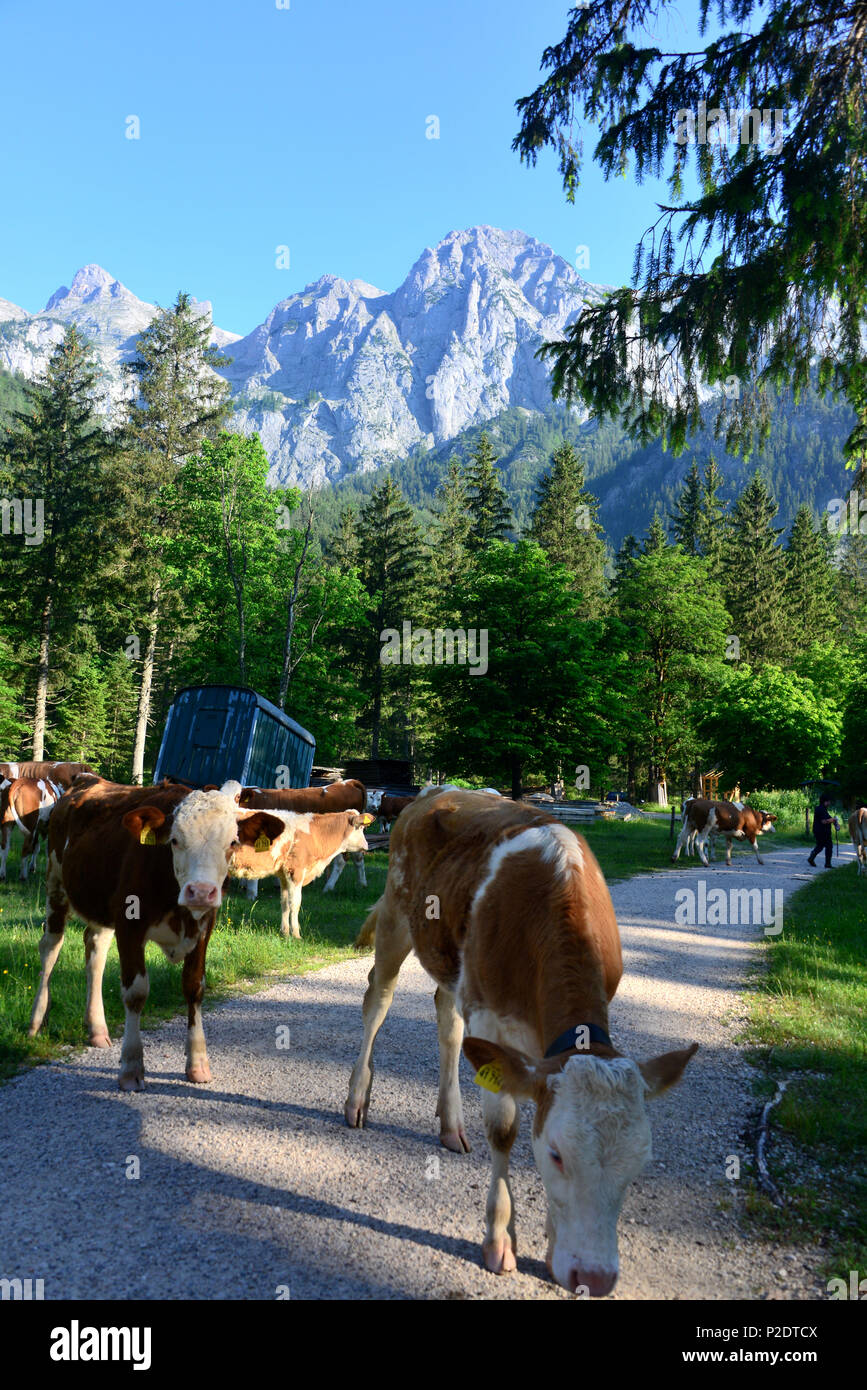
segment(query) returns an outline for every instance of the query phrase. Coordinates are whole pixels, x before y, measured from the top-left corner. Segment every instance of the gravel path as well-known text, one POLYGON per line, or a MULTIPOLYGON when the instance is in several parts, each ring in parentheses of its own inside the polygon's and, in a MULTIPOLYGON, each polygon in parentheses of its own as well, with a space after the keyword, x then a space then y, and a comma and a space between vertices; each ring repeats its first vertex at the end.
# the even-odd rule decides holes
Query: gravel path
MULTIPOLYGON (((478 1261, 489 1165, 478 1100, 464 1061, 462 1075, 472 1154, 461 1158, 438 1148, 435 1116, 437 1061, 432 985, 413 957, 404 966, 392 1010, 379 1038, 369 1130, 351 1133, 342 1123, 342 1108, 361 1033, 360 1008, 369 956, 221 1004, 205 1017, 214 1084, 195 1088, 183 1079, 183 1020, 145 1034, 146 1092, 127 1096, 117 1091, 118 1045, 33 1070, 0 1090, 0 1184, 4 1195, 0 1245, 0 1276, 44 1279, 45 1298, 276 1298, 462 1298, 567 1299, 544 1273, 544 1194, 527 1139, 528 1115, 512 1155, 519 1244, 518 1273, 502 1280, 483 1272, 478 1261)), ((620 1224, 621 1277, 614 1298, 816 1298, 827 1294, 815 1274, 819 1251, 744 1240, 738 1220, 740 1185, 724 1176, 727 1156, 750 1153, 742 1132, 756 1114, 749 1069, 733 1042, 742 1013, 738 993, 753 968, 762 927, 675 926, 675 891, 698 885, 795 890, 811 874, 802 848, 768 853, 763 867, 737 849, 733 866, 644 875, 611 887, 625 947, 625 977, 612 1006, 611 1031, 620 1049, 640 1059, 696 1039, 702 1045, 681 1086, 653 1104, 654 1160, 628 1194, 620 1224)))

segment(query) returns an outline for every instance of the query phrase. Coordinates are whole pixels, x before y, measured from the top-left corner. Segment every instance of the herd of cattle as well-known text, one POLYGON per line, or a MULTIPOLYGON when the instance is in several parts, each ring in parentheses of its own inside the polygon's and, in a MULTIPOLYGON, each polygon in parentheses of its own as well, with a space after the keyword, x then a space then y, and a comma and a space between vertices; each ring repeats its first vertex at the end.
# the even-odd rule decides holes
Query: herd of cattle
MULTIPOLYGON (((243 788, 236 781, 198 791, 176 783, 136 788, 107 782, 81 763, 0 764, 0 876, 4 877, 11 826, 24 834, 22 874, 33 865, 41 838, 47 838, 46 919, 39 947, 42 968, 28 1033, 37 1034, 50 1006, 50 981, 70 911, 85 922, 86 1023, 91 1046, 110 1046, 101 993, 110 940, 117 939, 125 1019, 119 1080, 121 1090, 142 1090, 144 1070, 140 1017, 149 991, 145 944, 153 940, 181 970, 187 1008, 186 1077, 195 1084, 212 1079, 201 1020, 206 952, 229 876, 254 882, 273 874, 280 882, 283 932, 297 936, 301 889, 347 855, 362 857, 374 809, 392 829, 386 887, 361 929, 356 945, 376 950, 363 1005, 363 1039, 343 1112, 349 1127, 364 1128, 370 1105, 374 1040, 389 1010, 401 964, 413 949, 434 982, 440 1052, 439 1115, 441 1144, 457 1153, 468 1151, 457 1072, 461 1049, 476 1070, 492 1164, 483 1252, 485 1267, 498 1274, 515 1269, 515 1226, 508 1158, 518 1132, 520 1099, 536 1102, 531 1142, 548 1197, 548 1269, 568 1290, 603 1297, 618 1278, 617 1221, 625 1191, 651 1155, 646 1102, 680 1079, 698 1044, 638 1063, 617 1051, 608 1034, 608 1007, 623 973, 620 938, 609 890, 588 844, 542 809, 483 791, 431 786, 414 798, 388 798, 352 780, 304 790, 243 788)), ((712 835, 738 838, 755 843, 775 818, 731 803, 695 800, 687 804, 674 858, 694 844, 704 864, 712 835)), ((866 870, 867 814, 865 810, 851 832, 860 837, 859 871, 866 870)))

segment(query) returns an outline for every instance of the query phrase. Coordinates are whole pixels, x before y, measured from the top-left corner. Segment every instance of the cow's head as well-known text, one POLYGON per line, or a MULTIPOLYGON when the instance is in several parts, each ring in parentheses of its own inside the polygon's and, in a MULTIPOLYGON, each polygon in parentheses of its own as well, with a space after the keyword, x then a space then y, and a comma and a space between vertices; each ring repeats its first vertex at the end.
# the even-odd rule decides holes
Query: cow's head
POLYGON ((775 833, 775 827, 774 823, 778 816, 763 812, 759 812, 760 824, 758 828, 758 833, 775 833))
POLYGON ((606 1058, 581 1053, 536 1061, 509 1047, 476 1038, 466 1038, 463 1049, 474 1067, 492 1064, 502 1088, 518 1098, 533 1098, 537 1107, 531 1143, 548 1198, 548 1269, 559 1284, 574 1293, 604 1296, 614 1288, 618 1273, 617 1223, 626 1188, 652 1156, 651 1133, 645 1102, 679 1080, 697 1045, 638 1064, 624 1057, 606 1058))
POLYGON ((377 818, 372 814, 365 812, 349 811, 345 813, 346 823, 346 832, 341 848, 342 853, 368 850, 368 844, 364 834, 365 828, 377 818))
POLYGON ((179 887, 178 904, 197 917, 219 907, 222 900, 222 885, 227 877, 229 860, 240 844, 254 844, 263 838, 270 841, 284 830, 283 822, 267 812, 242 813, 231 797, 215 792, 194 791, 173 808, 162 809, 156 805, 145 805, 127 813, 122 820, 129 833, 145 845, 166 845, 171 848, 174 874, 179 887))

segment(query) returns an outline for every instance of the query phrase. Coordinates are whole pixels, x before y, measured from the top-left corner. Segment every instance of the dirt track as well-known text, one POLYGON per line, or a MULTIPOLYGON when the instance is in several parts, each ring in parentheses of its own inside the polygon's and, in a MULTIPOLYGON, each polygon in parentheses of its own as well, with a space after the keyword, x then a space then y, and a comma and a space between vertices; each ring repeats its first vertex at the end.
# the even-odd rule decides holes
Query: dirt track
MULTIPOLYGON (((214 1084, 195 1088, 183 1078, 183 1020, 145 1035, 146 1093, 122 1096, 116 1088, 119 1045, 35 1070, 0 1090, 0 1181, 4 1195, 0 1276, 44 1279, 46 1298, 275 1298, 279 1288, 294 1298, 568 1298, 548 1281, 544 1267, 544 1193, 527 1140, 528 1117, 512 1156, 519 1248, 517 1275, 498 1280, 478 1264, 488 1163, 478 1101, 464 1061, 462 1079, 473 1154, 459 1158, 436 1144, 436 1040, 431 983, 413 958, 404 965, 391 1013, 379 1038, 369 1130, 346 1130, 341 1112, 360 1035, 360 1009, 369 956, 223 1004, 205 1017, 214 1084), (289 1024, 290 1047, 278 1048, 279 1029, 289 1024), (130 1158, 139 1158, 140 1178, 127 1178, 130 1158)), ((738 1220, 740 1186, 724 1176, 727 1157, 748 1153, 741 1133, 755 1111, 748 1068, 733 1041, 740 1015, 738 993, 753 966, 763 927, 675 926, 675 891, 704 879, 710 886, 796 889, 810 873, 803 849, 768 853, 763 869, 742 850, 732 867, 641 876, 611 888, 625 947, 626 975, 612 1006, 612 1036, 620 1049, 640 1059, 696 1039, 701 1045, 682 1086, 653 1105, 654 1160, 628 1194, 620 1225, 621 1276, 613 1298, 796 1298, 828 1296, 814 1273, 819 1252, 745 1241, 738 1220)))

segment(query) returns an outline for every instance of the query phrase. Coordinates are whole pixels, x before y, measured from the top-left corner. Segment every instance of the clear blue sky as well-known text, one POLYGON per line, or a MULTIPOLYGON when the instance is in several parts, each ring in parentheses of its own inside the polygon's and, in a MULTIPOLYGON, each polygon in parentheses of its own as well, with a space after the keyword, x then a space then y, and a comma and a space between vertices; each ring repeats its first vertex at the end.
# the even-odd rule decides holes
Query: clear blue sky
MULTIPOLYGON (((565 33, 568 0, 294 0, 282 11, 273 0, 149 0, 145 3, 0 0, 0 49, 3 71, 0 153, 0 296, 33 312, 84 263, 98 262, 142 298, 168 304, 180 288, 213 302, 216 323, 245 334, 280 300, 328 271, 392 290, 420 252, 453 229, 483 223, 525 230, 574 262, 576 245, 590 248, 589 280, 622 283, 629 278, 635 239, 652 218, 658 189, 621 180, 606 185, 590 164, 577 206, 566 205, 551 153, 530 171, 509 148, 518 125, 513 102, 536 86, 542 50, 565 33), (426 117, 439 116, 441 139, 425 139, 426 117), (275 268, 276 246, 290 246, 290 269, 275 268), (140 140, 125 138, 127 116, 141 119, 140 140)), ((668 18, 667 38, 679 42, 690 21, 668 18)))

